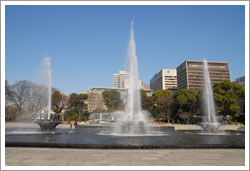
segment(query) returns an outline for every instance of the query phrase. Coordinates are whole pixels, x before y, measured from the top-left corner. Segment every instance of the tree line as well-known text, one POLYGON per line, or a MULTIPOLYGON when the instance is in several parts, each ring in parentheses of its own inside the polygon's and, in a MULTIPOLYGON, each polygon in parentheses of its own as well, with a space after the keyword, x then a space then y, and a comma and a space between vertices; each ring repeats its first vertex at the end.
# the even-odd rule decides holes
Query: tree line
MULTIPOLYGON (((26 80, 22 80, 17 82, 10 86, 6 80, 5 85, 5 117, 6 121, 17 120, 21 118, 32 119, 30 114, 42 112, 42 110, 48 110, 48 88, 43 85, 39 85, 26 80)), ((87 120, 89 115, 86 102, 88 95, 82 94, 73 93, 68 96, 65 94, 54 88, 52 88, 52 95, 51 108, 53 112, 52 114, 52 118, 61 114, 60 119, 65 120, 87 120)))
MULTIPOLYGON (((203 116, 202 94, 202 90, 196 90, 184 89, 182 90, 178 90, 175 92, 168 90, 160 90, 153 92, 152 96, 147 96, 145 91, 141 90, 142 109, 150 112, 153 118, 160 121, 174 122, 178 122, 185 123, 189 124, 192 119, 196 116, 203 116)), ((218 83, 213 86, 213 90, 217 113, 217 115, 222 116, 224 119, 235 120, 242 122, 244 122, 245 105, 245 92, 242 86, 236 84, 229 81, 223 81, 225 82, 218 83)), ((113 90, 111 91, 104 91, 102 95, 103 95, 105 104, 108 108, 108 110, 116 110, 121 109, 122 104, 119 92, 113 90)))
MULTIPOLYGON (((183 89, 175 92, 168 90, 160 90, 153 92, 152 96, 148 96, 144 90, 141 90, 142 109, 148 111, 154 119, 159 121, 174 122, 189 123, 196 116, 202 115, 202 90, 195 90, 183 89)), ((11 120, 21 116, 37 112, 48 106, 48 91, 46 86, 38 85, 26 80, 21 80, 10 86, 6 81, 5 88, 5 110, 6 120, 11 120)), ((213 86, 213 90, 217 113, 218 115, 243 122, 245 120, 240 116, 244 116, 245 110, 245 91, 241 86, 229 81, 223 81, 225 82, 218 83, 213 86)), ((59 115, 63 113, 61 120, 88 120, 89 115, 87 102, 88 96, 87 94, 81 94, 73 93, 68 96, 53 87, 52 92, 52 103, 51 107, 54 115, 59 115)), ((124 102, 121 100, 120 93, 114 90, 102 92, 103 102, 106 106, 106 110, 111 111, 120 110, 124 110, 125 106, 124 102)), ((104 107, 97 106, 97 110, 94 112, 101 112, 105 111, 104 107)), ((104 105, 100 103, 99 105, 104 105)))

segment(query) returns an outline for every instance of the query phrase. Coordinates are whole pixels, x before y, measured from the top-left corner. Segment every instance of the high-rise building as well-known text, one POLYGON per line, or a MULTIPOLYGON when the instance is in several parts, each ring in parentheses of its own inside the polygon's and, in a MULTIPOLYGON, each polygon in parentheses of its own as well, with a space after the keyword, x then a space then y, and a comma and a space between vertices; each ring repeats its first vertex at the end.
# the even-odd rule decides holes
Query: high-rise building
MULTIPOLYGON (((126 71, 119 71, 119 73, 117 74, 113 74, 113 88, 116 89, 128 89, 130 84, 130 73, 126 71)), ((145 90, 149 90, 149 88, 148 84, 146 84, 140 80, 139 79, 139 83, 138 83, 140 88, 145 90)))
MULTIPOLYGON (((177 71, 178 89, 197 89, 197 90, 203 87, 204 78, 203 77, 203 72, 204 62, 202 61, 194 61, 188 60, 183 63, 177 67, 177 71)), ((230 80, 229 65, 228 63, 224 62, 210 62, 212 61, 208 62, 208 68, 210 76, 211 84, 213 85, 216 83, 221 82, 226 80, 230 80)))
POLYGON ((113 88, 118 88, 119 86, 119 74, 113 74, 113 88))
POLYGON ((154 90, 152 91, 161 90, 166 90, 164 89, 175 90, 173 91, 177 90, 177 78, 176 69, 162 69, 160 72, 156 73, 150 81, 150 89, 154 90))
POLYGON ((236 81, 233 82, 240 85, 245 89, 245 76, 241 76, 243 77, 236 78, 236 81))
POLYGON ((117 74, 113 74, 113 88, 124 88, 126 80, 129 80, 130 76, 130 73, 126 71, 119 71, 119 73, 117 74))

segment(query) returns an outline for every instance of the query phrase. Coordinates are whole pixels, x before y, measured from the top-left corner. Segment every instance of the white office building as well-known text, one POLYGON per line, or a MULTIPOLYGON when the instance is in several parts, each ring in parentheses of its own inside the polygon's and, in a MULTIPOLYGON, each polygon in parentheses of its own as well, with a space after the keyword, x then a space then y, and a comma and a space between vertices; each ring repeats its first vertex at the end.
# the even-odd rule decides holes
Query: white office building
MULTIPOLYGON (((116 89, 128 89, 130 84, 129 82, 130 78, 130 73, 126 71, 119 71, 119 73, 117 74, 113 74, 113 88, 116 89)), ((149 85, 144 83, 143 81, 139 80, 139 82, 138 83, 140 88, 145 90, 149 90, 150 88, 150 86, 149 85)))
POLYGON ((126 71, 119 71, 119 73, 117 74, 113 74, 113 88, 125 88, 125 85, 127 81, 125 80, 129 80, 130 76, 130 73, 126 71))
POLYGON ((176 69, 162 69, 160 72, 156 73, 150 81, 150 89, 154 91, 159 90, 166 90, 164 89, 175 90, 173 91, 177 90, 178 85, 177 84, 177 74, 176 69))

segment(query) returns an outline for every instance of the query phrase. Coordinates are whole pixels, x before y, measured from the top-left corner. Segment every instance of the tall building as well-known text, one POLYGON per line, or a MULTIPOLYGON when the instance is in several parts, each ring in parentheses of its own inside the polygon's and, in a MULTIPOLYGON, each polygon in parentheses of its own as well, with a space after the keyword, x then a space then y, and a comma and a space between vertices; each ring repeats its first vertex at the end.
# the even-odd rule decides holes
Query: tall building
MULTIPOLYGON (((129 85, 130 81, 129 82, 130 78, 130 73, 126 71, 119 71, 119 73, 117 74, 113 74, 113 88, 116 89, 128 89, 130 84, 129 85)), ((139 83, 138 83, 140 88, 145 90, 149 90, 150 89, 148 84, 146 84, 140 80, 139 79, 139 83)))
POLYGON ((127 79, 128 81, 130 77, 130 73, 126 71, 119 71, 119 73, 117 74, 113 74, 113 88, 125 88, 125 83, 127 79))
MULTIPOLYGON (((202 88, 204 80, 203 79, 203 70, 204 62, 202 61, 194 61, 188 60, 183 63, 177 67, 177 75, 178 85, 178 89, 198 89, 202 88)), ((211 84, 213 85, 216 83, 221 82, 226 80, 230 80, 229 65, 228 63, 224 62, 208 62, 208 68, 210 76, 211 84)))
POLYGON ((113 88, 118 88, 119 86, 119 74, 113 74, 113 88))
POLYGON ((177 78, 176 69, 162 69, 160 72, 156 73, 150 81, 150 89, 152 89, 154 91, 159 90, 163 90, 167 89, 172 90, 177 90, 177 78))
POLYGON ((236 81, 233 82, 240 85, 245 89, 245 76, 241 76, 243 77, 236 78, 236 81))

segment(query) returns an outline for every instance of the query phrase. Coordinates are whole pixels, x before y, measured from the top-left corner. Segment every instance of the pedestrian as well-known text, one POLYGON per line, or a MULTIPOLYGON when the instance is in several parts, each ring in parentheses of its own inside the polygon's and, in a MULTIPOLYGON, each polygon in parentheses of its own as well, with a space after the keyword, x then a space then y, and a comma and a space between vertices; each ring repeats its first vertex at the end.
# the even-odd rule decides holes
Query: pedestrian
POLYGON ((74 122, 75 130, 77 127, 77 121, 74 122))

